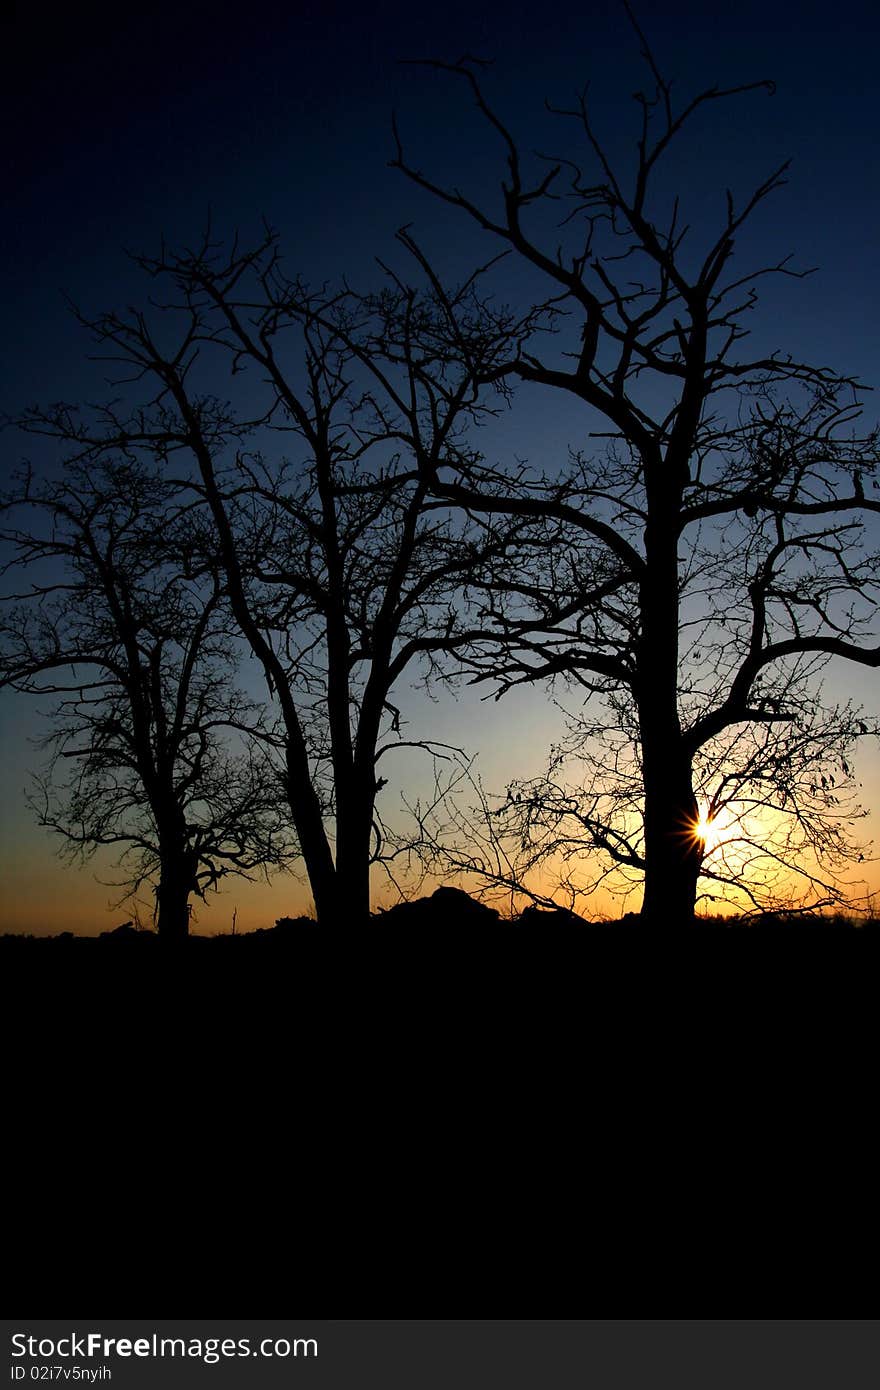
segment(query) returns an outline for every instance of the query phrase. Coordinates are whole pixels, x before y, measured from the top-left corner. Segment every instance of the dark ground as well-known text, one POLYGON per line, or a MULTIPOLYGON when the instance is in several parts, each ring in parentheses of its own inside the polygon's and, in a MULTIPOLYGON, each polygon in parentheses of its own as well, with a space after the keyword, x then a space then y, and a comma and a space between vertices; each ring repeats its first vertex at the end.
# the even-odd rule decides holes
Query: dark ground
MULTIPOLYGON (((692 925, 645 926, 635 914, 616 922, 590 923, 565 912, 526 911, 510 922, 456 889, 442 888, 432 896, 373 915, 367 922, 324 927, 306 918, 280 918, 271 929, 170 941, 127 924, 97 936, 0 937, 1 1007, 24 1008, 28 1020, 56 1029, 56 1018, 127 1009, 129 1001, 146 1011, 142 1029, 150 1037, 167 1022, 181 1028, 202 1009, 222 1015, 206 1026, 233 1047, 239 1018, 253 1010, 261 1030, 289 1018, 322 1038, 324 1049, 344 1048, 353 1027, 374 1035, 394 1028, 457 1048, 462 1029, 476 1037, 496 1029, 512 1037, 532 1028, 603 1027, 625 1048, 652 1016, 661 1031, 677 1025, 677 1014, 691 1016, 690 1031, 713 1031, 713 1010, 728 1008, 738 1017, 730 1026, 731 1035, 743 1028, 738 1015, 754 1012, 770 1026, 790 1008, 807 1010, 810 1033, 822 1032, 834 1010, 852 1010, 852 1022, 874 1012, 878 925, 840 917, 786 916, 755 919, 699 919, 692 925), (458 1031, 450 1031, 449 1016, 456 1016, 458 1031)), ((131 1037, 129 1019, 119 1022, 123 1037, 131 1037)))
POLYGON ((6 1257, 20 1296, 61 1301, 87 1287, 105 1310, 151 1307, 261 1310, 407 1316, 614 1316, 629 1306, 667 1315, 737 1310, 746 1290, 751 1310, 810 1309, 851 1315, 870 1300, 870 1284, 845 1242, 871 1239, 861 1223, 873 1189, 871 1124, 876 1021, 876 931, 718 930, 647 932, 631 922, 612 930, 530 913, 511 925, 443 895, 375 917, 369 927, 322 930, 302 920, 248 935, 190 939, 175 949, 148 933, 0 939, 0 1047, 4 1059, 8 1153, 6 1257), (82 1283, 87 1257, 99 1272, 82 1283))

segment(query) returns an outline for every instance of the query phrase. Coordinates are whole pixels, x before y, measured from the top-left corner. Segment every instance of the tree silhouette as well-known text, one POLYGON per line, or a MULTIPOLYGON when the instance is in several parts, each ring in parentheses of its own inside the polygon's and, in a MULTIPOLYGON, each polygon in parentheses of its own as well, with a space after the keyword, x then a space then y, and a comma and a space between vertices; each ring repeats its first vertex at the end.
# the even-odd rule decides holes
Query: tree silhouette
POLYGON ((474 389, 474 381, 520 329, 507 316, 480 322, 465 363, 444 358, 449 308, 465 316, 476 310, 474 282, 439 302, 390 275, 381 292, 369 295, 315 293, 283 273, 276 237, 270 230, 258 247, 227 250, 207 238, 197 249, 140 260, 154 286, 152 309, 83 319, 100 351, 125 382, 126 400, 80 416, 63 407, 28 412, 18 423, 62 442, 83 467, 117 453, 152 459, 179 493, 189 496, 210 535, 230 612, 262 672, 283 731, 285 792, 320 922, 361 920, 370 910, 370 865, 383 859, 387 843, 375 800, 385 782, 377 765, 396 749, 431 743, 409 737, 391 695, 406 671, 428 682, 440 675, 445 656, 470 639, 461 588, 468 573, 504 550, 512 524, 472 527, 430 496, 425 461, 439 457, 471 422, 491 410, 474 389), (218 394, 235 377, 236 403, 218 394))
POLYGON ((111 456, 67 465, 60 480, 36 483, 29 473, 2 499, 2 537, 12 555, 4 570, 8 581, 23 571, 28 585, 5 596, 0 635, 0 684, 51 700, 51 731, 43 741, 51 759, 32 799, 41 823, 62 835, 72 856, 88 857, 101 846, 122 847, 125 897, 135 897, 145 884, 152 884, 159 934, 173 938, 188 934, 191 895, 203 898, 230 874, 248 877, 283 865, 293 853, 278 778, 272 769, 257 710, 233 685, 236 663, 221 574, 200 545, 196 521, 180 508, 176 486, 142 463, 111 456), (232 742, 239 733, 248 737, 236 753, 232 742))
MULTIPOLYGON (((591 698, 576 744, 585 765, 579 787, 561 780, 559 756, 548 777, 512 788, 507 808, 527 854, 600 852, 606 864, 644 882, 642 913, 647 921, 690 921, 700 877, 751 882, 756 903, 779 900, 785 870, 801 868, 820 902, 834 896, 833 883, 802 856, 841 862, 860 853, 848 838, 839 790, 851 786, 850 744, 870 727, 852 708, 817 711, 816 676, 831 658, 880 666, 875 620, 879 564, 865 520, 876 510, 877 434, 858 437, 856 380, 781 352, 749 356, 743 346, 761 278, 796 275, 787 258, 748 272, 732 267, 735 243, 750 216, 785 182, 783 165, 740 203, 727 191, 719 223, 697 248, 675 189, 662 179, 670 148, 709 106, 773 87, 766 82, 705 90, 679 106, 638 30, 654 91, 635 94, 640 130, 631 168, 614 161, 600 138, 586 97, 558 115, 576 128, 587 160, 539 156, 531 173, 509 128, 490 106, 477 62, 427 64, 467 90, 504 150, 507 172, 494 205, 482 174, 477 197, 434 180, 411 161, 398 134, 394 163, 418 186, 458 211, 505 248, 529 285, 543 279, 547 292, 530 304, 531 323, 551 336, 522 342, 480 379, 488 385, 528 383, 583 404, 585 431, 606 442, 604 452, 575 451, 572 466, 542 473, 490 464, 474 447, 452 448, 426 472, 433 495, 488 518, 504 514, 533 521, 527 547, 485 573, 482 627, 494 634, 463 653, 477 680, 492 680, 500 693, 517 683, 564 678, 591 698), (733 827, 743 852, 724 861, 714 832, 733 827)), ((450 333, 449 356, 466 356, 465 330, 450 333)))
MULTIPOLYGON (((408 843, 389 836, 378 802, 391 752, 432 742, 408 733, 396 692, 405 679, 434 685, 456 669, 502 693, 524 683, 556 681, 588 698, 543 777, 513 785, 488 826, 486 861, 511 892, 519 874, 553 856, 567 863, 598 850, 594 885, 611 872, 642 887, 645 920, 691 920, 698 891, 743 893, 753 907, 787 902, 795 874, 809 903, 839 900, 838 871, 858 857, 851 746, 875 727, 855 708, 822 704, 820 673, 835 657, 876 668, 878 560, 867 524, 876 510, 877 434, 860 434, 856 379, 779 352, 749 352, 745 340, 763 279, 800 276, 785 258, 745 274, 732 260, 745 226, 784 181, 783 165, 740 202, 727 191, 716 227, 689 231, 667 167, 683 136, 709 108, 773 86, 765 82, 704 90, 679 107, 638 29, 654 91, 635 94, 640 126, 631 168, 610 156, 585 97, 558 115, 577 131, 585 157, 538 158, 534 174, 489 101, 475 60, 427 64, 466 89, 507 156, 499 203, 440 184, 410 162, 398 134, 395 164, 416 185, 470 220, 522 274, 524 306, 506 309, 490 293, 493 259, 452 289, 407 228, 397 234, 417 269, 419 289, 388 268, 377 292, 315 290, 285 273, 273 232, 249 250, 212 241, 138 260, 151 288, 142 307, 79 318, 113 372, 114 398, 102 406, 33 408, 17 424, 64 446, 64 479, 6 500, 53 515, 59 533, 11 532, 20 562, 39 576, 6 626, 6 682, 35 691, 57 667, 75 669, 59 705, 55 764, 75 752, 81 773, 44 818, 84 847, 111 840, 146 790, 146 829, 129 836, 146 874, 158 864, 160 915, 180 931, 188 893, 228 871, 247 871, 283 852, 264 758, 275 749, 290 819, 322 923, 366 917, 372 867, 408 843), (493 461, 476 431, 525 385, 578 404, 593 444, 556 469, 493 461), (239 641, 263 676, 271 721, 220 689, 239 641), (229 770, 221 726, 249 740, 240 778, 229 770), (40 579, 39 566, 53 555, 71 566, 71 582, 40 579), (519 843, 512 856, 498 838, 506 825, 519 843), (87 664, 100 675, 78 685, 87 664)), ((483 873, 479 839, 455 863, 483 873)))

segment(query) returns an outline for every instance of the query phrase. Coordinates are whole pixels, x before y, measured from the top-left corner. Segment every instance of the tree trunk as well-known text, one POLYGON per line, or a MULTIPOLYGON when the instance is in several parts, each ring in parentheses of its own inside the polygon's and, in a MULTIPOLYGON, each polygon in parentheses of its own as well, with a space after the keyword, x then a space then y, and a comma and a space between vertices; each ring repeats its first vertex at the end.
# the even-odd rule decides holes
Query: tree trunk
POLYGON ((322 825, 299 814, 301 806, 295 797, 289 796, 289 801, 304 863, 315 906, 316 917, 319 924, 330 925, 338 921, 338 876, 322 825))
POLYGON ((363 924, 369 918, 370 910, 369 840, 353 845, 340 847, 337 858, 337 875, 339 882, 338 907, 342 924, 363 924))
POLYGON ((369 915, 369 875, 353 875, 350 864, 334 868, 329 874, 323 875, 318 879, 309 874, 309 880, 315 905, 316 918, 319 925, 327 927, 342 927, 363 922, 369 915))
POLYGON ((173 857, 162 861, 157 897, 157 926, 160 937, 173 940, 186 938, 189 931, 189 898, 193 887, 192 874, 186 858, 173 857))
POLYGON ((648 923, 675 927, 693 922, 697 883, 703 848, 696 834, 698 810, 693 790, 691 757, 683 742, 678 707, 678 667, 680 604, 678 566, 679 508, 687 470, 668 455, 663 466, 655 466, 647 472, 648 522, 645 532, 646 569, 640 592, 640 628, 637 695, 643 771, 645 882, 641 917, 648 923))
POLYGON ((338 904, 342 924, 354 923, 363 924, 368 920, 370 911, 370 846, 374 793, 361 787, 352 788, 340 806, 337 824, 336 872, 339 881, 338 904))
POLYGON ((316 916, 319 926, 340 927, 364 923, 370 916, 370 840, 372 815, 353 817, 338 811, 335 865, 325 840, 315 847, 316 852, 309 854, 301 837, 301 846, 315 906, 316 916))
POLYGON ((171 941, 188 937, 190 919, 189 900, 197 885, 198 857, 189 844, 187 826, 173 789, 166 789, 164 794, 155 801, 153 807, 157 825, 160 869, 159 883, 156 892, 156 908, 157 928, 160 936, 171 941))
POLYGON ((677 743, 658 743, 650 748, 643 743, 644 788, 645 883, 641 916, 647 923, 674 927, 693 923, 697 884, 702 856, 702 845, 696 834, 698 810, 692 787, 689 760, 678 739, 677 743))

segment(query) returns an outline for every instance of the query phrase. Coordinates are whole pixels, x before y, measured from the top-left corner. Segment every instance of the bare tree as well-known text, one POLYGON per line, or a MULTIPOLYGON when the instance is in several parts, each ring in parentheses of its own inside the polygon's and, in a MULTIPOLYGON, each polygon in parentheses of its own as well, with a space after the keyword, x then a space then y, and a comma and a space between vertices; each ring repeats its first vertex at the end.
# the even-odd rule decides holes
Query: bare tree
POLYGON ((24 428, 62 440, 83 466, 116 451, 155 458, 209 523, 226 596, 240 633, 260 665, 283 732, 285 791, 320 922, 362 919, 370 909, 370 865, 383 859, 383 830, 375 799, 385 782, 377 767, 394 749, 413 745, 391 695, 406 673, 429 683, 442 673, 444 657, 466 640, 463 577, 504 549, 511 524, 473 528, 430 495, 425 460, 438 459, 470 422, 490 410, 473 385, 518 327, 507 317, 479 314, 473 280, 438 302, 431 288, 419 293, 391 275, 378 295, 316 294, 283 273, 276 237, 270 231, 254 250, 224 249, 207 239, 197 249, 140 261, 154 284, 153 309, 82 319, 125 387, 128 405, 110 404, 85 419, 62 409, 32 411, 20 422, 24 428), (443 357, 451 311, 476 323, 466 361, 443 357), (236 404, 220 395, 230 377, 236 378, 236 404))
MULTIPOLYGON (((474 448, 452 448, 425 469, 433 495, 486 517, 505 514, 533 521, 529 545, 486 573, 481 627, 495 634, 467 655, 476 679, 491 680, 500 693, 517 683, 558 679, 573 683, 592 701, 582 727, 589 768, 577 794, 556 775, 513 790, 514 821, 527 837, 546 837, 548 851, 598 850, 607 865, 643 883, 642 915, 653 921, 692 919, 699 877, 725 877, 715 831, 738 823, 758 898, 775 873, 774 895, 807 846, 821 858, 856 857, 834 798, 850 776, 850 745, 870 727, 854 710, 830 710, 816 721, 812 691, 821 666, 834 658, 877 667, 878 557, 868 522, 876 511, 877 434, 856 435, 859 408, 855 379, 779 352, 749 356, 744 345, 760 279, 796 275, 787 258, 749 272, 733 266, 735 244, 749 218, 785 183, 783 165, 741 201, 722 191, 720 220, 698 247, 674 188, 663 178, 669 150, 710 106, 773 87, 767 82, 704 90, 679 106, 638 29, 653 90, 635 95, 639 118, 635 156, 629 168, 611 158, 585 96, 557 115, 578 133, 583 155, 544 158, 530 171, 509 127, 489 105, 478 63, 427 64, 466 90, 507 156, 499 197, 444 186, 412 163, 398 134, 395 164, 419 187, 458 211, 520 263, 526 284, 544 280, 547 295, 530 304, 531 323, 552 330, 550 339, 523 341, 479 379, 531 384, 583 404, 585 432, 606 445, 542 474, 490 464, 474 448)), ((812 900, 824 901, 835 891, 819 865, 812 900)), ((464 353, 465 338, 452 332, 448 354, 464 353)))
POLYGON ((58 481, 36 483, 28 473, 2 500, 2 538, 11 557, 3 570, 8 586, 24 575, 25 587, 5 593, 0 635, 0 683, 51 702, 51 729, 43 742, 51 757, 32 799, 41 824, 61 834, 72 857, 88 857, 101 846, 122 847, 125 896, 134 898, 145 884, 153 887, 159 934, 173 939, 188 934, 191 895, 203 898, 230 874, 249 878, 285 864, 293 851, 280 787, 256 709, 234 685, 236 659, 221 573, 199 543, 197 520, 181 508, 174 486, 143 464, 111 457, 67 466, 58 481))

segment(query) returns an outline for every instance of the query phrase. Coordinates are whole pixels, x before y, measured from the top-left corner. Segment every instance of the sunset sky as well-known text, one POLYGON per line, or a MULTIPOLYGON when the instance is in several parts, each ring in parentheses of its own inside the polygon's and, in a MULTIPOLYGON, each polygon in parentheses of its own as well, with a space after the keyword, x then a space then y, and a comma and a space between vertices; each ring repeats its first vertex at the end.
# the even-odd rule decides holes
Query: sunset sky
MULTIPOLYGON (((154 251, 163 235, 172 246, 197 237, 210 218, 217 235, 257 239, 263 215, 280 233, 287 269, 317 283, 346 276, 356 286, 376 281, 375 258, 394 255, 393 232, 406 223, 452 277, 487 253, 470 228, 391 169, 393 109, 414 160, 442 180, 500 182, 504 159, 455 84, 398 60, 428 56, 453 61, 465 53, 495 60, 485 90, 527 148, 553 148, 553 128, 542 101, 567 105, 585 82, 612 149, 626 155, 637 132, 631 94, 649 82, 618 3, 535 5, 532 0, 415 6, 396 0, 244 7, 220 21, 216 5, 180 2, 177 6, 27 8, 8 29, 2 98, 7 213, 0 227, 3 317, 0 412, 14 413, 29 403, 101 398, 106 388, 62 296, 93 312, 140 302, 146 289, 122 249, 154 251)), ((637 8, 662 70, 676 79, 676 93, 771 78, 778 92, 712 108, 704 140, 681 171, 682 198, 696 223, 722 205, 726 186, 747 192, 789 155, 793 161, 788 184, 764 207, 747 239, 750 264, 776 261, 788 252, 817 275, 771 288, 752 325, 756 339, 880 384, 877 251, 880 205, 877 148, 877 9, 868 3, 716 6, 701 0, 670 0, 637 8)), ((80 868, 59 864, 55 837, 35 826, 23 790, 40 757, 29 742, 40 730, 39 706, 24 696, 0 693, 0 930, 102 930, 132 915, 95 876, 113 877, 106 857, 80 868)), ((539 771, 557 721, 541 691, 490 703, 471 694, 430 707, 407 695, 408 711, 435 736, 479 752, 483 782, 499 792, 508 776, 539 771)), ((309 888, 289 880, 268 886, 234 883, 208 907, 197 905, 198 930, 227 930, 235 906, 240 930, 307 908, 309 888)), ((533 393, 499 427, 498 444, 532 460, 564 461, 572 426, 555 401, 533 393)), ((827 689, 878 712, 877 672, 832 667, 827 689)), ((868 829, 880 842, 880 755, 866 746, 859 764, 864 803, 875 811, 868 829)), ((2 435, 2 468, 7 472, 27 456, 40 465, 39 446, 8 431, 2 435)), ((880 414, 877 395, 868 398, 868 418, 880 414)))

